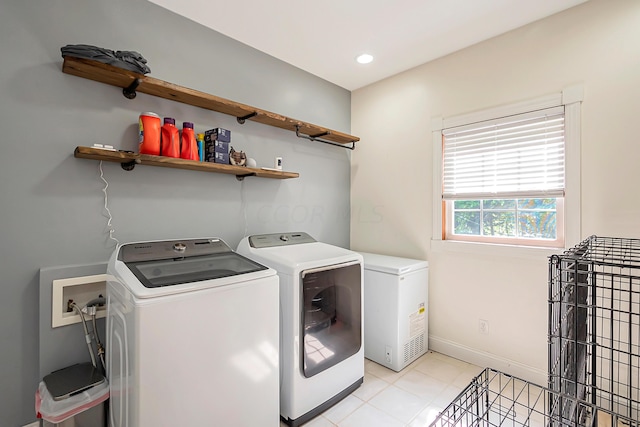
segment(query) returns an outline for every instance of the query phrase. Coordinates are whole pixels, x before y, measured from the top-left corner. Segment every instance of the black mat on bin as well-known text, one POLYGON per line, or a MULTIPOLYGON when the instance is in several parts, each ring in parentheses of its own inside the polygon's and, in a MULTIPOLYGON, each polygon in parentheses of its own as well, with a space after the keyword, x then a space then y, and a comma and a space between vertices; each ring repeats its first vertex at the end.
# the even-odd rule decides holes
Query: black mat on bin
POLYGON ((54 400, 62 400, 88 389, 105 381, 104 375, 96 368, 92 364, 87 362, 87 363, 76 364, 53 372, 45 376, 43 380, 49 392, 54 400))

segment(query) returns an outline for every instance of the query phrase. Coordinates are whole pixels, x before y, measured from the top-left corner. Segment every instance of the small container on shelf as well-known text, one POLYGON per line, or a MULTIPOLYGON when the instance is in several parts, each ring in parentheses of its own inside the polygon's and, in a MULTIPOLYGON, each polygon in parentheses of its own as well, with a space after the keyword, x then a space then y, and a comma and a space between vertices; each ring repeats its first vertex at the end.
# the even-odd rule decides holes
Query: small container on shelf
POLYGON ((205 161, 204 150, 205 143, 204 140, 204 133, 198 133, 197 136, 197 142, 199 158, 200 161, 205 161))

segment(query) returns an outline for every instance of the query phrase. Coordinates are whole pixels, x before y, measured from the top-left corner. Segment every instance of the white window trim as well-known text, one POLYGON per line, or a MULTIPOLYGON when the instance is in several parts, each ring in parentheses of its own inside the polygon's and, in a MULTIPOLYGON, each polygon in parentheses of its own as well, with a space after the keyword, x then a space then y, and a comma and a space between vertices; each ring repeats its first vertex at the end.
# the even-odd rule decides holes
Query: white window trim
POLYGON ((536 255, 549 255, 557 252, 559 248, 528 247, 517 245, 503 245, 499 244, 442 240, 443 232, 442 203, 442 130, 462 125, 536 110, 565 105, 565 161, 564 238, 565 248, 570 248, 581 240, 581 174, 581 104, 584 98, 582 84, 566 88, 560 93, 549 95, 523 102, 488 109, 477 112, 444 118, 440 117, 433 118, 431 122, 433 159, 433 220, 431 249, 437 251, 476 252, 522 256, 536 255))

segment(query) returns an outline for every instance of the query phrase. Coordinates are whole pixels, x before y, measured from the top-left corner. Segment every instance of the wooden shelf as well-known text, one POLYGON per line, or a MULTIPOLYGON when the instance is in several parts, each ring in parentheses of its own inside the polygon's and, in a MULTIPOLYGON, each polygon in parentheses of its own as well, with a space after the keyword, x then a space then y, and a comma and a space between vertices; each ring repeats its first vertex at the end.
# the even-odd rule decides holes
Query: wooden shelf
POLYGON ((97 148, 78 146, 74 152, 74 156, 78 158, 107 161, 121 163, 124 168, 131 168, 136 165, 145 165, 219 173, 235 175, 239 179, 249 176, 254 176, 263 178, 280 179, 299 178, 299 173, 270 170, 264 170, 264 169, 205 162, 201 162, 183 159, 126 152, 106 150, 97 148))
POLYGON ((64 60, 62 69, 64 73, 119 87, 125 89, 129 88, 134 93, 139 92, 207 109, 236 117, 240 122, 244 119, 287 130, 302 134, 303 138, 338 144, 355 144, 360 138, 340 132, 294 119, 264 110, 236 102, 140 74, 96 61, 66 56, 64 60))

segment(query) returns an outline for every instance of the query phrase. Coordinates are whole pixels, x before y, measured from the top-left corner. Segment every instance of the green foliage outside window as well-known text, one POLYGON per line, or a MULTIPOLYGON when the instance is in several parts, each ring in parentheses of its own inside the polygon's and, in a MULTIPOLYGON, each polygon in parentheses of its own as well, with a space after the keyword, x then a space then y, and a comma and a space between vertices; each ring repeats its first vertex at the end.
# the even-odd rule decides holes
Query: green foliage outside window
POLYGON ((531 199, 498 199, 476 200, 458 200, 453 202, 453 233, 459 235, 466 235, 544 239, 556 239, 556 199, 531 199))

